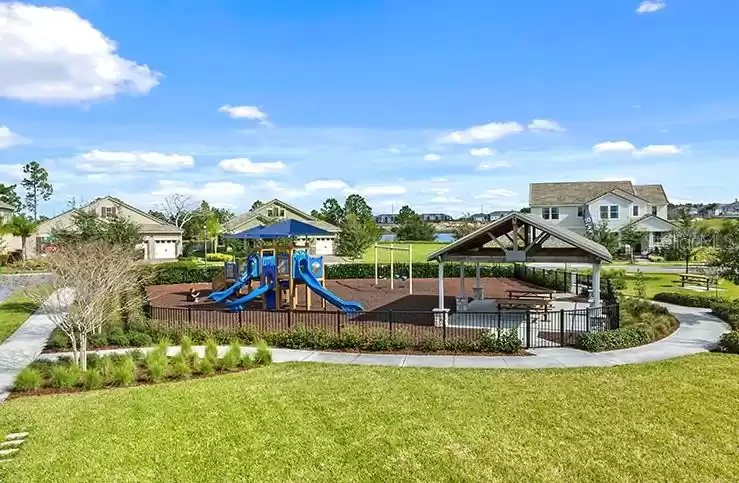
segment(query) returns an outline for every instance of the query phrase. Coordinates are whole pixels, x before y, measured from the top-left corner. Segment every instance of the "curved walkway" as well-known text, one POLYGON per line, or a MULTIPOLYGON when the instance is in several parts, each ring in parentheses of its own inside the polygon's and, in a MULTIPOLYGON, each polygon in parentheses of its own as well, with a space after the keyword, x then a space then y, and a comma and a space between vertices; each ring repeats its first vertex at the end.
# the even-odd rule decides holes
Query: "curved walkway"
MULTIPOLYGON (((626 349, 597 353, 592 353, 572 348, 552 348, 531 350, 535 356, 489 356, 356 353, 303 350, 272 348, 273 362, 309 362, 407 367, 464 368, 506 368, 529 369, 576 367, 603 367, 654 361, 710 351, 715 347, 721 334, 729 330, 728 325, 710 314, 708 309, 690 308, 663 303, 679 320, 680 326, 673 334, 659 341, 642 346, 626 349)), ((96 351, 101 355, 127 352, 131 348, 96 351)), ((43 358, 53 359, 63 354, 43 354, 43 358)), ((195 346, 194 350, 203 355, 204 346, 195 346)), ((179 353, 179 347, 170 347, 171 354, 179 353)), ((243 347, 244 352, 254 352, 252 347, 243 347)), ((228 346, 221 346, 218 351, 225 352, 228 346)))

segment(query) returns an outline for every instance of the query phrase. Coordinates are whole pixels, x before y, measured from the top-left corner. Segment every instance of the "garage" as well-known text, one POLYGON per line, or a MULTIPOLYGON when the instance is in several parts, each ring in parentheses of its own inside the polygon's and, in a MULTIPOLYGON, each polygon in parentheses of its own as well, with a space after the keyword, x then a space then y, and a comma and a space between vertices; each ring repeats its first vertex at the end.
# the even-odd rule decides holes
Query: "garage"
POLYGON ((333 255, 334 251, 334 237, 315 237, 315 255, 333 255))
POLYGON ((172 239, 170 240, 155 240, 154 259, 173 259, 177 258, 177 240, 172 239))

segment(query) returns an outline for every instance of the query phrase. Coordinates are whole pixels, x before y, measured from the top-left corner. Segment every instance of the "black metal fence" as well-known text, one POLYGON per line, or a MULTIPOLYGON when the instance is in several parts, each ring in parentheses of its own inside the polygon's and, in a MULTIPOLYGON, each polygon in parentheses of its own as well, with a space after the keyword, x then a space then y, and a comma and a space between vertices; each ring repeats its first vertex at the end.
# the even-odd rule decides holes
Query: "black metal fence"
MULTIPOLYGON (((587 291, 592 291, 592 274, 583 273, 557 269, 552 269, 532 267, 521 264, 517 264, 514 269, 514 276, 520 280, 561 292, 580 295, 587 291)), ((617 302, 617 297, 615 287, 613 281, 609 278, 601 275, 601 299, 609 304, 613 304, 617 302)))
POLYGON ((537 311, 466 312, 444 313, 381 310, 357 313, 349 315, 341 312, 296 310, 249 310, 238 312, 229 312, 191 308, 180 308, 147 306, 148 316, 154 326, 162 329, 183 333, 190 331, 249 333, 256 337, 299 329, 320 330, 322 334, 335 337, 351 334, 359 336, 375 336, 382 335, 403 339, 409 347, 422 349, 440 343, 446 347, 458 345, 473 346, 485 332, 514 330, 526 348, 574 346, 580 333, 601 331, 619 328, 619 306, 615 303, 596 308, 584 308, 567 310, 537 311))

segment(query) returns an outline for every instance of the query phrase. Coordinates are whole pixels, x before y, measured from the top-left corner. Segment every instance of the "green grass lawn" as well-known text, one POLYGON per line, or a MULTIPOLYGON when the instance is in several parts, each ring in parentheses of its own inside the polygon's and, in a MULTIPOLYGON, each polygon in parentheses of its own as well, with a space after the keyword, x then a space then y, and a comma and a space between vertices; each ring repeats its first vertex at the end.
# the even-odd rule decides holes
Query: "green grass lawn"
MULTIPOLYGON (((392 245, 405 248, 412 244, 413 258, 414 263, 426 262, 426 257, 431 253, 449 244, 445 243, 432 243, 426 242, 422 243, 406 242, 397 242, 392 245)), ((409 253, 402 251, 393 251, 394 262, 401 263, 408 263, 409 259, 409 253)), ((374 246, 370 246, 364 253, 361 261, 365 263, 374 263, 374 246)), ((378 261, 381 263, 390 263, 390 250, 378 249, 378 261)), ((390 247, 390 243, 384 243, 380 246, 390 247)))
POLYGON ((699 220, 695 223, 698 225, 712 230, 719 231, 726 222, 731 223, 735 223, 739 222, 735 219, 712 218, 708 219, 699 220))
MULTIPOLYGON (((648 299, 652 297, 657 293, 662 292, 672 292, 709 297, 715 297, 717 293, 714 289, 709 292, 686 289, 682 289, 679 274, 675 273, 643 273, 643 275, 648 299)), ((719 283, 719 288, 724 290, 718 292, 719 296, 726 298, 739 298, 739 286, 727 280, 721 280, 719 283)), ((635 273, 628 273, 626 289, 623 292, 628 295, 635 295, 635 273)))
POLYGON ((57 481, 589 481, 734 481, 739 473, 739 434, 736 430, 736 416, 739 412, 739 356, 704 354, 659 363, 611 368, 558 369, 540 371, 423 369, 307 364, 280 364, 243 373, 177 383, 67 395, 12 399, 0 408, 0 432, 27 430, 31 433, 19 456, 4 466, 3 480, 18 482, 57 481))
POLYGON ((28 292, 23 289, 19 289, 8 297, 7 299, 0 304, 0 344, 27 320, 30 315, 34 313, 38 306, 29 296, 28 292))

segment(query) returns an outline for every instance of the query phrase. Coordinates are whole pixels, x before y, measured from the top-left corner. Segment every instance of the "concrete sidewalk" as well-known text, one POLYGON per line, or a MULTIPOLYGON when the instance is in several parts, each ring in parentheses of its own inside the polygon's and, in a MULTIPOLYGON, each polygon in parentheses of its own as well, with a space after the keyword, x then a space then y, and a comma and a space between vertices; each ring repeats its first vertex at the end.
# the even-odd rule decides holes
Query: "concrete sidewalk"
MULTIPOLYGON (((604 367, 655 361, 710 351, 715 347, 720 336, 729 329, 728 325, 710 314, 708 309, 689 308, 662 303, 679 319, 680 326, 673 334, 659 341, 639 347, 598 353, 592 353, 573 348, 548 348, 530 350, 535 356, 493 356, 393 354, 336 352, 272 348, 273 361, 277 363, 292 362, 306 362, 404 367, 534 369, 584 367, 604 367)), ((96 352, 101 355, 126 353, 132 349, 113 349, 96 352)), ((42 358, 51 359, 67 354, 42 354, 42 358)), ((204 346, 194 346, 194 350, 203 356, 204 346)), ((170 347, 171 356, 179 352, 179 347, 170 347)), ((229 347, 219 346, 219 353, 224 353, 229 347)), ((254 352, 252 347, 243 347, 243 352, 254 352)), ((144 348, 145 353, 152 348, 144 348)))
POLYGON ((51 295, 45 304, 29 317, 27 321, 20 327, 0 345, 0 402, 4 401, 12 387, 17 374, 40 355, 55 325, 46 313, 50 311, 65 311, 71 299, 71 291, 58 291, 51 295))

